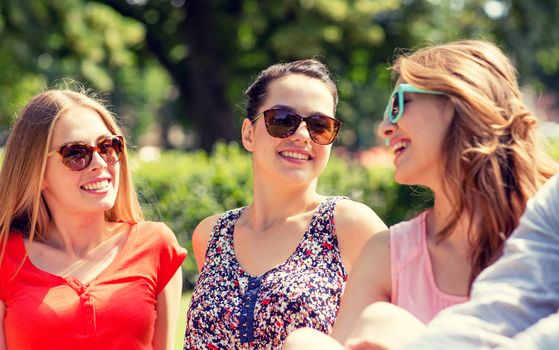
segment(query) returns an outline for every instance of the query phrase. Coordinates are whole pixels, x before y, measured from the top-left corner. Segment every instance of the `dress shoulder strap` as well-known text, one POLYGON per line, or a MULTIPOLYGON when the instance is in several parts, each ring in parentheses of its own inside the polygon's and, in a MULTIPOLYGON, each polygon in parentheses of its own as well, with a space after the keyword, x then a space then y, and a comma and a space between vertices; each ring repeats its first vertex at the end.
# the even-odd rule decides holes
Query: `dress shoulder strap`
POLYGON ((407 263, 418 255, 422 253, 425 233, 425 221, 427 212, 423 212, 416 217, 409 221, 401 222, 390 227, 390 246, 397 249, 391 249, 392 268, 396 272, 403 268, 407 263))
POLYGON ((233 231, 234 225, 246 207, 239 208, 233 209, 222 214, 218 219, 211 232, 206 253, 206 259, 208 259, 208 254, 211 254, 211 252, 216 251, 216 248, 225 244, 226 243, 221 241, 228 241, 232 240, 233 231))
POLYGON ((321 237, 324 234, 325 228, 329 228, 327 233, 332 234, 335 228, 334 217, 334 213, 337 202, 343 199, 348 199, 347 197, 339 196, 330 196, 321 202, 319 206, 313 215, 310 222, 309 227, 311 234, 315 234, 320 233, 321 237))
POLYGON ((347 273, 343 264, 337 238, 335 224, 334 215, 336 203, 343 199, 347 199, 347 197, 338 196, 325 198, 316 210, 312 217, 307 230, 303 239, 297 250, 297 254, 302 262, 309 267, 324 269, 324 266, 328 266, 328 270, 338 275, 344 282, 347 277, 347 273))

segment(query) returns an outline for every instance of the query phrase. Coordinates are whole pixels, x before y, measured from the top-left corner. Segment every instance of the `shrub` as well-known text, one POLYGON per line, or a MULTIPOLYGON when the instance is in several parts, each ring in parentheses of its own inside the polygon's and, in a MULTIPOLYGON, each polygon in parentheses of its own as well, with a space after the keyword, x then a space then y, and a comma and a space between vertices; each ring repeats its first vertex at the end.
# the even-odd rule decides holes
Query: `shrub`
MULTIPOLYGON (((218 144, 210 156, 202 151, 187 153, 172 151, 162 153, 157 161, 143 162, 134 156, 134 178, 147 219, 163 221, 169 225, 177 235, 180 244, 188 249, 189 255, 184 265, 185 275, 185 287, 190 288, 196 279, 197 269, 192 252, 191 235, 197 224, 207 216, 234 208, 250 204, 252 197, 252 174, 250 154, 242 149, 238 144, 218 144)), ((428 203, 429 194, 395 184, 392 178, 392 171, 384 168, 376 168, 368 169, 353 160, 339 158, 334 156, 319 180, 319 192, 328 195, 344 195, 368 205, 389 225, 409 217, 428 203)))

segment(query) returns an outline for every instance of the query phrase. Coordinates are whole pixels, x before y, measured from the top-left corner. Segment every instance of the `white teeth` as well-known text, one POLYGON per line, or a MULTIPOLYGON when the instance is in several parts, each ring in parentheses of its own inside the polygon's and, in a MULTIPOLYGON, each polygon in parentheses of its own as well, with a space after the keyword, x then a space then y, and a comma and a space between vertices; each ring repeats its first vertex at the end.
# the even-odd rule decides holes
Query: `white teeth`
POLYGON ((88 190, 97 190, 102 189, 108 186, 109 182, 109 181, 105 179, 94 183, 90 183, 82 186, 83 189, 88 190))
POLYGON ((285 157, 301 160, 309 160, 310 158, 310 156, 309 155, 296 152, 288 151, 287 151, 280 152, 280 154, 285 157))
POLYGON ((396 153, 406 148, 409 144, 409 142, 407 141, 399 141, 392 145, 392 149, 394 153, 396 153))

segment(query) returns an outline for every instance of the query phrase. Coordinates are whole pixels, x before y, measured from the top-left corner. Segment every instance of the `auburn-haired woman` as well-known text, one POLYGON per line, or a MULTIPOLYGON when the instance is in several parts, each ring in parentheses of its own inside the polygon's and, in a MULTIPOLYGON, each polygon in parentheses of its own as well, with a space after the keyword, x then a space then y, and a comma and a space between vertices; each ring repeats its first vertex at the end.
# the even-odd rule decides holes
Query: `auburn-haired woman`
MULTIPOLYGON (((410 221, 397 224, 370 240, 361 253, 348 284, 332 334, 333 338, 343 344, 348 338, 387 332, 386 326, 391 324, 389 306, 385 304, 372 305, 360 323, 357 318, 367 306, 375 302, 389 302, 408 312, 421 322, 427 323, 442 309, 467 300, 472 282, 477 275, 500 256, 504 242, 517 225, 528 200, 546 180, 555 173, 557 166, 543 151, 536 136, 537 120, 523 103, 514 66, 495 44, 479 40, 465 40, 427 47, 397 58, 392 68, 396 78, 396 84, 387 106, 384 119, 378 131, 394 152, 395 180, 402 184, 426 186, 434 192, 434 206, 410 221)), ((290 340, 290 348, 296 348, 300 341, 320 346, 318 339, 328 340, 317 335, 315 340, 309 331, 303 331, 290 340)), ((397 336, 405 337, 407 332, 401 331, 397 336)))

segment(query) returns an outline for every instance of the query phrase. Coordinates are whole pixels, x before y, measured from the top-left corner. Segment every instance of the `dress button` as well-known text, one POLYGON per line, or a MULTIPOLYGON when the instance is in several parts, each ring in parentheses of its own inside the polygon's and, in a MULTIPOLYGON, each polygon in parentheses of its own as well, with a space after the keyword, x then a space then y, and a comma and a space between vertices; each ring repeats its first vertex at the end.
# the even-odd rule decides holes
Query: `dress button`
POLYGON ((89 300, 90 298, 90 293, 87 292, 87 293, 82 294, 80 297, 81 301, 84 302, 89 300))

